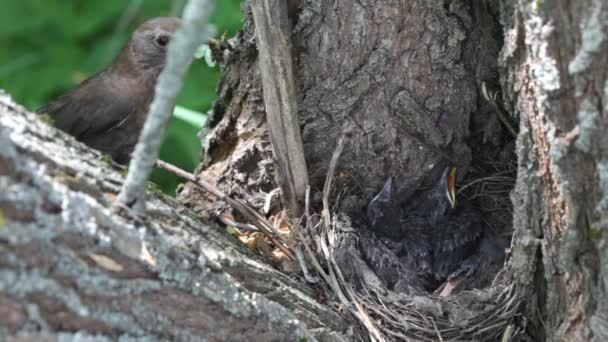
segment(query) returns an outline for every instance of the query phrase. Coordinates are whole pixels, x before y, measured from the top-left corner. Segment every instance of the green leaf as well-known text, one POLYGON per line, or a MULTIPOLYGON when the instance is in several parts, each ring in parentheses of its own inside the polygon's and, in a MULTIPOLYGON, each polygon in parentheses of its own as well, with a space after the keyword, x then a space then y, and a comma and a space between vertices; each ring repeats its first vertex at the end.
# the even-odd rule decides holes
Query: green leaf
POLYGON ((176 106, 174 112, 174 117, 187 123, 198 129, 203 126, 206 120, 206 115, 202 113, 185 108, 180 106, 176 106))
MULTIPOLYGON (((81 81, 106 67, 123 47, 134 29, 146 19, 168 15, 172 5, 171 1, 161 0, 144 0, 124 31, 117 32, 117 25, 132 2, 122 0, 84 1, 19 0, 21 1, 3 1, 0 16, 0 87, 8 92, 20 103, 33 110, 74 87, 81 81)), ((204 123, 205 113, 211 106, 216 97, 216 86, 219 76, 219 67, 211 68, 198 60, 193 63, 178 99, 175 115, 170 124, 161 152, 161 158, 192 172, 200 160, 201 142, 197 135, 204 123)), ((228 37, 232 36, 240 29, 243 16, 240 10, 240 0, 216 1, 216 9, 211 18, 219 34, 226 32, 228 37)), ((166 193, 174 193, 175 188, 182 180, 166 172, 155 170, 152 179, 166 193)))

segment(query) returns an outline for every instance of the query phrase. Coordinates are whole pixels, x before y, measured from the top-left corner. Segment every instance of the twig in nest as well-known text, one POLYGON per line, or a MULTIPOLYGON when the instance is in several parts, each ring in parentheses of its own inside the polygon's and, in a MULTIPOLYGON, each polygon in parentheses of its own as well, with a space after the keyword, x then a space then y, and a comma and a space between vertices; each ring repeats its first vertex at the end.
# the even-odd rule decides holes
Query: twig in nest
MULTIPOLYGON (((372 341, 385 341, 384 337, 376 327, 359 301, 353 289, 347 284, 341 271, 333 255, 333 244, 335 241, 335 232, 330 231, 332 226, 329 204, 329 197, 332 183, 338 161, 344 147, 344 138, 343 136, 338 140, 338 145, 332 157, 323 191, 323 200, 322 219, 324 228, 320 240, 323 254, 327 262, 329 274, 322 268, 316 257, 301 233, 298 231, 315 268, 338 297, 340 301, 366 328, 372 341), (346 295, 342 289, 343 287, 346 291, 346 295)), ((308 206, 308 200, 306 206, 306 211, 307 219, 309 219, 308 206)))
POLYGON ((502 334, 502 338, 500 340, 500 342, 507 342, 511 341, 511 337, 513 334, 513 324, 509 324, 508 326, 507 324, 507 329, 504 330, 506 331, 502 334))
POLYGON ((436 334, 437 334, 438 340, 442 342, 445 340, 442 337, 441 333, 440 333, 439 329, 438 329, 434 319, 431 318, 431 321, 436 334))
MULTIPOLYGON (((307 282, 313 284, 318 283, 318 278, 311 275, 308 270, 304 256, 301 249, 301 246, 297 246, 295 249, 297 259, 304 274, 305 278, 307 282)), ((305 246, 307 253, 313 258, 313 263, 316 269, 320 269, 321 267, 318 261, 311 250, 305 238, 300 230, 300 225, 302 221, 300 219, 300 224, 294 226, 293 228, 298 237, 301 242, 305 246)), ((310 187, 309 184, 306 188, 305 197, 305 216, 307 231, 310 231, 311 218, 310 217, 310 187)), ((327 275, 323 273, 319 272, 324 279, 328 279, 327 275)))
POLYGON ((315 284, 318 283, 319 279, 318 278, 311 275, 306 264, 302 250, 300 246, 295 247, 295 253, 300 266, 307 282, 311 284, 315 284))
POLYGON ((517 132, 511 124, 507 116, 496 102, 498 92, 492 92, 487 89, 486 82, 482 82, 481 89, 482 87, 482 94, 485 99, 493 105, 498 118, 512 135, 513 137, 517 138, 517 132))
POLYGON ((294 257, 290 250, 285 246, 280 234, 265 218, 247 204, 240 200, 229 197, 216 187, 194 175, 176 166, 158 159, 155 164, 156 168, 161 168, 189 181, 201 189, 212 194, 219 199, 226 202, 250 221, 282 251, 293 261, 294 257))
POLYGON ((374 292, 375 296, 371 295, 362 299, 366 307, 375 319, 382 319, 385 333, 405 341, 437 341, 441 339, 446 341, 459 340, 495 340, 499 341, 505 330, 517 313, 519 305, 519 298, 515 287, 511 285, 500 289, 492 295, 492 306, 479 312, 472 308, 466 309, 467 315, 474 313, 465 320, 453 320, 454 315, 460 315, 461 310, 465 310, 468 304, 463 307, 461 302, 450 299, 429 297, 428 300, 438 303, 442 308, 441 315, 432 314, 418 311, 412 297, 407 296, 390 299, 388 305, 385 305, 381 294, 374 292))
POLYGON ((498 176, 495 175, 491 176, 479 178, 478 178, 468 183, 463 186, 458 190, 457 195, 461 194, 463 191, 469 187, 481 182, 488 181, 493 181, 498 184, 504 183, 505 185, 509 185, 513 181, 513 177, 503 176, 498 176))
MULTIPOLYGON (((312 264, 319 274, 327 284, 330 284, 331 282, 329 275, 325 271, 321 265, 314 252, 309 245, 307 240, 302 233, 300 229, 296 229, 296 233, 297 233, 300 240, 304 246, 307 253, 311 259, 312 264)), ((310 195, 309 197, 310 192, 310 188, 308 185, 306 192, 306 197, 305 195, 306 203, 306 213, 305 211, 306 219, 306 223, 308 227, 310 224, 309 205, 310 195)))
POLYGON ((322 214, 325 225, 328 227, 331 225, 329 210, 329 197, 331 189, 331 186, 339 158, 343 150, 344 144, 344 138, 343 136, 338 140, 338 145, 332 156, 330 163, 326 180, 324 185, 323 192, 323 214, 322 214))
POLYGON ((225 214, 227 213, 223 213, 218 216, 218 217, 221 222, 229 226, 232 226, 243 230, 250 231, 259 231, 259 229, 253 225, 249 224, 245 224, 237 221, 225 214))

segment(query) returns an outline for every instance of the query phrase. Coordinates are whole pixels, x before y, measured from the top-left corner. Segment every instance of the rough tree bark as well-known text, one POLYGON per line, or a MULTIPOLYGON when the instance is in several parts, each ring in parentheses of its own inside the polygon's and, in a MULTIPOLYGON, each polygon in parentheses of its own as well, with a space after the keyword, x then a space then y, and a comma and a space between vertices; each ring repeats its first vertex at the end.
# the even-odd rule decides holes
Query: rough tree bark
MULTIPOLYGON (((499 85, 508 119, 520 121, 517 142, 517 181, 512 195, 513 220, 494 227, 501 233, 514 233, 507 268, 523 300, 521 326, 532 340, 608 340, 608 245, 608 135, 608 116, 604 107, 608 97, 608 6, 601 0, 571 2, 519 0, 483 1, 305 0, 292 18, 299 110, 312 191, 320 190, 338 136, 349 135, 337 178, 355 189, 343 195, 344 210, 356 217, 388 174, 397 177, 398 194, 405 198, 432 179, 437 165, 448 162, 456 164, 466 181, 489 175, 487 155, 502 161, 513 148, 512 139, 496 118, 494 106, 481 99, 480 84, 499 85)), ((290 340, 310 333, 318 337, 344 330, 338 315, 316 303, 310 290, 263 263, 219 231, 190 218, 186 209, 158 199, 151 201, 154 211, 144 239, 158 266, 141 260, 141 241, 132 226, 106 213, 106 192, 115 193, 122 178, 82 146, 27 116, 13 105, 1 106, 0 205, 5 220, 19 229, 0 229, 0 311, 10 319, 0 321, 1 332, 56 334, 82 329, 88 334, 139 336, 222 338, 236 327, 244 333, 290 340), (44 290, 52 287, 57 294, 50 297, 44 290), (67 320, 54 318, 58 310, 67 320)), ((224 67, 215 104, 204 135, 205 155, 197 173, 231 195, 240 195, 261 208, 266 194, 275 188, 272 155, 267 133, 252 16, 247 15, 238 43, 224 67)), ((190 185, 183 186, 178 200, 207 217, 222 205, 190 185)))
MULTIPOLYGON (((398 193, 405 197, 421 187, 433 166, 446 160, 459 166, 460 174, 481 177, 479 155, 494 155, 498 159, 513 147, 506 130, 501 128, 479 91, 482 83, 498 86, 498 107, 503 107, 513 122, 519 121, 517 183, 512 193, 514 234, 508 267, 525 300, 523 324, 529 337, 541 340, 605 340, 608 329, 606 244, 608 181, 607 137, 601 134, 608 124, 604 107, 608 96, 606 35, 608 6, 602 0, 590 0, 573 3, 561 1, 334 1, 306 0, 293 18, 299 108, 306 156, 313 189, 321 188, 337 137, 346 132, 349 136, 339 172, 358 186, 356 196, 345 202, 346 211, 356 215, 388 175, 397 176, 398 193), (448 125, 440 124, 442 112, 448 112, 448 125)), ((267 139, 253 25, 249 15, 239 38, 240 44, 226 65, 218 91, 219 97, 204 135, 206 149, 199 175, 261 206, 263 195, 274 188, 271 151, 267 139)), ((181 190, 180 200, 198 212, 207 213, 219 206, 189 185, 181 190)), ((511 222, 498 230, 510 233, 511 222)))
POLYGON ((520 116, 520 134, 518 138, 518 180, 513 196, 514 206, 513 275, 527 299, 524 311, 534 328, 529 330, 540 340, 581 341, 585 340, 604 341, 608 339, 608 234, 608 138, 605 133, 608 128, 608 114, 605 108, 608 98, 608 6, 604 0, 584 1, 503 1, 501 17, 504 31, 505 43, 500 58, 504 99, 510 112, 520 116))
MULTIPOLYGON (((312 190, 313 204, 319 207, 321 189, 326 176, 330 158, 341 135, 348 135, 347 142, 340 160, 338 182, 349 187, 341 203, 342 209, 360 223, 367 203, 390 174, 395 180, 396 192, 404 199, 437 179, 447 163, 457 165, 461 182, 489 175, 489 165, 495 162, 507 163, 513 140, 496 119, 492 106, 479 95, 478 88, 484 83, 498 84, 497 62, 501 41, 497 2, 387 1, 308 1, 303 2, 292 18, 295 64, 298 87, 299 114, 312 190)), ((265 194, 274 189, 272 152, 268 141, 253 22, 249 11, 234 51, 229 57, 218 88, 219 98, 215 104, 204 135, 205 153, 198 175, 233 195, 242 196, 262 208, 265 194)), ((200 213, 213 214, 221 204, 209 199, 194 187, 187 185, 179 193, 180 201, 200 213)), ((511 222, 509 218, 492 219, 498 245, 504 249, 510 241, 511 222)), ((502 258, 483 258, 488 264, 482 283, 488 284, 496 271, 502 267, 502 258)))
POLYGON ((111 213, 110 206, 125 178, 117 166, 72 138, 41 121, 35 114, 28 113, 1 92, 0 104, 0 339, 21 338, 32 340, 87 338, 110 340, 121 338, 144 338, 148 340, 249 340, 296 341, 303 338, 323 340, 341 340, 348 322, 326 307, 317 303, 316 294, 300 282, 279 272, 251 252, 213 223, 202 221, 191 211, 159 193, 149 191, 145 225, 136 226, 111 213))
MULTIPOLYGON (((342 210, 351 215, 355 222, 362 222, 365 206, 389 175, 396 179, 396 192, 404 199, 436 179, 448 162, 457 166, 461 181, 488 176, 490 164, 513 149, 512 140, 501 128, 490 105, 477 94, 481 82, 498 83, 497 59, 501 44, 497 2, 387 1, 309 1, 302 1, 293 18, 293 39, 300 120, 313 197, 313 206, 320 207, 320 190, 327 175, 327 168, 338 138, 345 133, 349 137, 340 160, 338 184, 348 184, 349 189, 341 202, 342 210)), ((237 47, 228 59, 218 89, 219 98, 215 104, 204 135, 205 154, 197 174, 232 195, 243 196, 261 209, 266 194, 276 188, 271 147, 268 141, 253 22, 248 7, 244 6, 247 13, 243 29, 237 38, 237 47)), ((182 202, 204 216, 214 214, 222 205, 187 184, 178 195, 182 202)), ((496 234, 491 242, 503 250, 509 244, 511 232, 510 214, 507 202, 506 209, 487 214, 503 218, 492 219, 496 234)), ((496 258, 485 258, 480 284, 489 284, 502 263, 502 251, 496 258)))
MULTIPOLYGON (((294 41, 299 91, 300 117, 312 186, 318 189, 322 186, 329 161, 338 137, 344 133, 351 137, 342 157, 342 168, 357 179, 366 196, 378 190, 388 174, 399 177, 398 189, 405 197, 417 189, 434 166, 443 161, 455 163, 465 175, 471 161, 471 150, 464 140, 468 136, 471 113, 485 114, 478 104, 477 87, 480 81, 496 78, 496 58, 500 47, 495 36, 499 34, 497 23, 482 3, 475 15, 466 3, 457 3, 448 9, 443 2, 404 1, 303 1, 299 14, 294 19, 294 41), (447 129, 442 129, 438 123, 441 111, 449 113, 447 129)), ((272 169, 257 61, 253 23, 248 14, 239 41, 239 48, 231 55, 218 88, 219 98, 214 107, 204 140, 206 149, 200 175, 222 184, 227 190, 242 187, 252 192, 272 190, 272 169)), ((203 202, 186 187, 183 199, 197 209, 205 209, 203 202)))

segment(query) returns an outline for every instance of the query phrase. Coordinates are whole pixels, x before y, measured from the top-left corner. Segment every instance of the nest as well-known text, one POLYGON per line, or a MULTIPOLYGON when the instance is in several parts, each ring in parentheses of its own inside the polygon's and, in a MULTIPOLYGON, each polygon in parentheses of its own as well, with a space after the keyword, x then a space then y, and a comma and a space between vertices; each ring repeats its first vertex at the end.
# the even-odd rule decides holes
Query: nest
MULTIPOLYGON (((409 341, 445 341, 449 340, 508 341, 520 335, 522 331, 516 328, 515 322, 518 317, 519 298, 517 289, 510 283, 506 270, 499 272, 483 290, 464 291, 448 297, 426 294, 411 296, 390 291, 383 291, 356 283, 347 270, 350 258, 340 256, 346 250, 353 254, 353 244, 343 242, 356 240, 356 234, 349 219, 337 210, 337 202, 330 208, 330 196, 335 170, 345 142, 341 139, 331 161, 323 192, 323 206, 321 214, 310 215, 309 196, 308 192, 303 227, 292 226, 308 258, 304 256, 302 250, 296 248, 296 254, 308 282, 317 281, 306 265, 308 261, 320 277, 323 284, 340 305, 356 318, 370 341, 400 340, 409 341)), ((505 173, 486 178, 482 181, 472 180, 461 188, 468 197, 485 196, 490 192, 495 203, 489 203, 488 208, 496 215, 505 215, 505 224, 509 214, 503 211, 510 210, 507 187, 512 186, 506 173, 515 170, 498 170, 505 173)))
POLYGON ((386 338, 413 341, 434 341, 453 340, 496 341, 504 337, 508 340, 519 332, 509 328, 511 322, 517 313, 518 302, 516 292, 513 286, 493 286, 487 290, 464 292, 450 298, 430 296, 424 296, 393 298, 384 298, 376 293, 362 297, 360 300, 371 316, 380 327, 386 338))
MULTIPOLYGON (((360 331, 364 340, 379 341, 397 340, 412 341, 445 341, 449 340, 508 341, 526 335, 517 325, 520 299, 517 289, 509 282, 508 269, 499 264, 500 272, 489 272, 480 276, 488 278, 475 287, 484 289, 466 291, 447 297, 430 294, 407 295, 393 292, 381 286, 372 286, 355 278, 350 270, 358 265, 350 265, 359 257, 356 245, 358 236, 348 216, 340 212, 340 199, 345 192, 345 187, 338 191, 333 187, 335 170, 344 145, 344 138, 341 138, 331 160, 322 195, 322 210, 320 214, 312 214, 310 208, 310 190, 306 194, 306 205, 304 217, 297 222, 269 221, 246 202, 232 198, 206 182, 173 166, 157 165, 178 174, 228 204, 252 224, 240 224, 227 215, 217 215, 226 224, 249 232, 244 235, 238 232, 239 237, 251 242, 261 254, 280 261, 297 260, 307 282, 323 287, 328 297, 353 316, 360 324, 360 331), (332 193, 338 193, 331 207, 330 198, 332 193)), ((471 199, 483 198, 482 212, 488 226, 495 236, 510 239, 511 233, 511 206, 509 196, 515 174, 515 165, 509 161, 498 163, 489 157, 475 162, 477 166, 458 193, 471 199)))

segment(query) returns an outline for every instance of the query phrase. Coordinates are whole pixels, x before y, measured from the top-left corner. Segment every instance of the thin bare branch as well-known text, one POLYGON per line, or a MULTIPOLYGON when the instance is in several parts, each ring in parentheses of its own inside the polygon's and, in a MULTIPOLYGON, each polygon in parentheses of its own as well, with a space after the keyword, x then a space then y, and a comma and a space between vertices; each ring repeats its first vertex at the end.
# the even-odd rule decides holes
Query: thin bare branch
POLYGON ((273 225, 268 222, 264 217, 259 214, 251 207, 242 201, 229 197, 220 190, 211 184, 176 166, 160 160, 157 160, 154 166, 173 173, 176 175, 189 181, 201 189, 212 194, 219 199, 224 201, 250 221, 293 261, 294 259, 293 253, 285 246, 280 234, 276 230, 273 225))
POLYGON ((145 188, 146 184, 158 155, 163 138, 174 108, 176 99, 196 48, 209 39, 211 31, 208 23, 212 8, 212 0, 190 0, 184 11, 182 25, 169 45, 166 65, 159 77, 155 90, 155 96, 150 108, 149 113, 140 136, 129 166, 129 172, 114 206, 114 211, 124 206, 129 207, 139 214, 143 213, 145 188))

